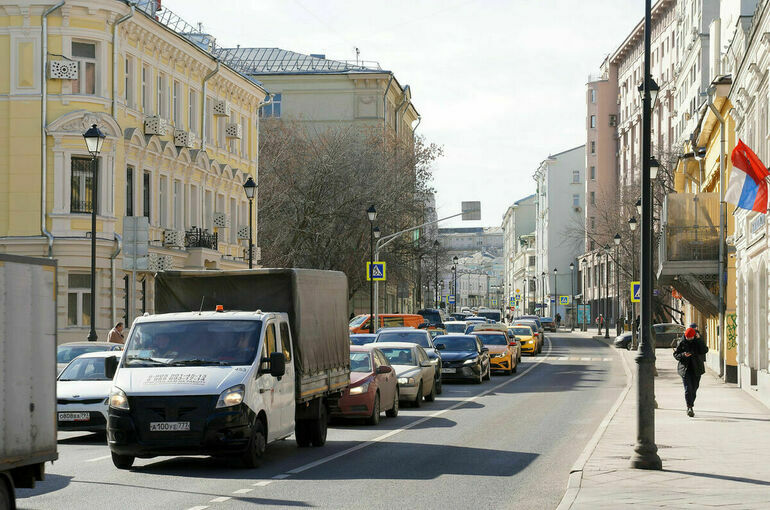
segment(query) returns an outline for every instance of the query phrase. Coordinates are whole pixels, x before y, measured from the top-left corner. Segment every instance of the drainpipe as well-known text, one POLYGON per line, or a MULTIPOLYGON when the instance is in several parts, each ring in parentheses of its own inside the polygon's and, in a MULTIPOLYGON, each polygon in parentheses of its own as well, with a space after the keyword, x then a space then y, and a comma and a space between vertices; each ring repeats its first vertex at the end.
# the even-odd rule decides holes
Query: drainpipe
POLYGON ((129 4, 130 8, 130 12, 116 21, 113 26, 113 43, 112 47, 113 55, 113 71, 112 82, 113 86, 112 101, 112 115, 114 119, 117 113, 118 79, 118 26, 133 16, 135 11, 135 1, 129 4))
POLYGON ((719 348, 722 352, 722 377, 726 378, 726 347, 724 343, 724 318, 726 278, 725 267, 725 241, 726 221, 724 196, 725 184, 725 121, 713 102, 713 96, 717 88, 713 86, 708 89, 708 105, 720 124, 720 212, 719 235, 719 269, 718 273, 719 283, 719 303, 718 334, 719 348))
POLYGON ((403 94, 404 98, 396 109, 394 115, 395 119, 395 131, 397 135, 399 131, 399 115, 401 110, 404 106, 409 104, 410 100, 410 86, 406 85, 404 89, 403 94))
POLYGON ((202 93, 203 97, 202 106, 202 113, 201 111, 202 118, 201 125, 202 129, 201 131, 202 137, 201 150, 204 151, 206 150, 206 144, 207 140, 206 133, 206 124, 207 114, 206 110, 207 102, 206 87, 206 83, 216 74, 217 74, 220 68, 220 63, 217 59, 215 69, 206 75, 203 80, 202 85, 202 93))
POLYGON ((387 125, 387 95, 394 77, 393 73, 391 72, 385 91, 383 95, 383 126, 386 127, 387 125))
MULTIPOLYGON (((114 240, 116 244, 115 250, 110 257, 110 269, 111 291, 110 297, 111 309, 111 322, 114 326, 116 322, 116 313, 115 290, 115 268, 114 263, 115 259, 120 253, 122 249, 122 238, 119 233, 114 233, 114 240)), ((125 292, 129 292, 127 288, 125 292)))
POLYGON ((47 18, 51 13, 64 5, 66 1, 62 1, 51 7, 42 13, 41 26, 41 37, 42 41, 41 48, 41 63, 42 67, 41 72, 41 181, 41 232, 48 240, 48 258, 52 258, 54 237, 47 229, 46 223, 47 203, 47 135, 46 131, 47 119, 47 79, 46 75, 48 50, 47 33, 48 29, 47 24, 47 18))
POLYGON ((419 126, 421 122, 421 116, 418 115, 417 122, 413 129, 413 136, 414 134, 414 133, 419 126))

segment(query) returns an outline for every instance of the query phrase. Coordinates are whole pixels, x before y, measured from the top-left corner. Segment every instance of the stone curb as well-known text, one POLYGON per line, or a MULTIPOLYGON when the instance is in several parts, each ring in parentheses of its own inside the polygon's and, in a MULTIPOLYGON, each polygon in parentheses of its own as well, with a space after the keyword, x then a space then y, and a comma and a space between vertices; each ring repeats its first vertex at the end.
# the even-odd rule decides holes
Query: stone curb
MULTIPOLYGON (((568 481, 567 488, 563 497, 556 510, 567 510, 571 508, 577 498, 581 487, 584 467, 592 455, 610 423, 628 395, 633 384, 633 378, 631 369, 624 353, 618 350, 617 353, 621 359, 626 376, 626 386, 617 399, 591 438, 583 451, 571 469, 568 481)), ((603 336, 594 336, 593 339, 608 345, 613 345, 603 336)))

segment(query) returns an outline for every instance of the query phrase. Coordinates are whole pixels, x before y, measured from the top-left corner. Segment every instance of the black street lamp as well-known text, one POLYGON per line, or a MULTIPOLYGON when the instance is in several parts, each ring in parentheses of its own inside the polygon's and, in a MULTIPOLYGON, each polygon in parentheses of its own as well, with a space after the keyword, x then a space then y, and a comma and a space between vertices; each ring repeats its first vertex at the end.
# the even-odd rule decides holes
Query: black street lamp
POLYGON ((257 185, 250 175, 247 180, 243 185, 244 192, 249 202, 249 240, 248 244, 249 256, 249 269, 253 269, 253 236, 252 232, 253 218, 253 201, 257 185))
MULTIPOLYGON (((635 240, 635 231, 638 224, 635 217, 631 217, 628 222, 631 233, 632 250, 631 255, 631 260, 632 266, 631 277, 632 281, 636 281, 636 269, 635 265, 636 261, 635 240)), ((636 308, 635 303, 631 300, 631 319, 632 341, 632 348, 637 349, 637 341, 636 314, 636 308)))
POLYGON ((617 232, 613 239, 615 246, 615 259, 614 257, 615 271, 614 275, 616 286, 616 290, 614 308, 614 313, 616 328, 616 335, 620 335, 620 327, 619 316, 620 312, 619 293, 619 283, 618 248, 621 241, 621 236, 617 232))
POLYGON ((543 316, 546 302, 545 285, 545 271, 541 272, 541 297, 542 301, 540 309, 540 316, 543 316))
POLYGON ((367 210, 367 215, 370 222, 370 263, 368 269, 368 275, 370 283, 370 309, 369 332, 371 334, 375 333, 374 316, 374 281, 372 277, 372 267, 374 260, 374 221, 376 220, 377 214, 375 207, 372 204, 367 210))
POLYGON ((611 303, 611 299, 609 295, 609 260, 610 248, 607 243, 604 248, 605 252, 605 282, 606 298, 604 308, 606 317, 605 318, 605 338, 608 339, 609 337, 609 314, 611 303))
POLYGON ((572 261, 569 266, 571 273, 571 296, 570 301, 572 310, 571 327, 570 331, 573 332, 574 330, 574 324, 576 320, 576 313, 574 301, 575 297, 574 287, 575 275, 574 273, 575 265, 572 261))
POLYGON ((588 324, 591 318, 590 309, 590 301, 588 302, 589 310, 586 309, 586 305, 588 289, 587 280, 588 282, 588 269, 587 271, 588 262, 587 258, 582 259, 583 273, 583 282, 582 299, 581 299, 583 307, 583 322, 581 328, 582 331, 588 331, 588 324))
POLYGON ((558 297, 557 277, 558 269, 556 268, 555 267, 553 271, 554 275, 554 320, 555 322, 555 317, 558 313, 559 295, 558 297))
POLYGON ((439 295, 438 282, 438 256, 440 245, 439 240, 434 240, 433 246, 434 250, 434 259, 435 281, 435 287, 434 292, 435 296, 434 305, 437 309, 438 307, 439 300, 438 299, 439 295))
POLYGON ((106 136, 94 123, 83 135, 88 151, 92 158, 91 163, 92 175, 91 200, 92 204, 91 219, 91 266, 90 289, 91 294, 90 299, 90 331, 88 337, 88 341, 97 341, 98 337, 95 326, 96 320, 96 303, 97 299, 96 288, 96 247, 97 225, 98 197, 98 164, 97 160, 102 148, 106 136))
POLYGON ((453 282, 453 289, 454 299, 453 308, 453 312, 457 312, 457 303, 458 299, 457 286, 457 269, 458 257, 454 255, 453 260, 453 271, 454 275, 453 282))
POLYGON ((643 93, 642 118, 642 145, 641 149, 642 169, 641 183, 642 197, 641 217, 642 231, 640 280, 641 284, 641 337, 636 361, 638 366, 637 387, 637 439, 630 462, 632 468, 661 470, 663 466, 655 445, 654 382, 653 376, 655 357, 653 340, 651 336, 653 296, 652 257, 652 199, 650 161, 651 151, 651 110, 657 87, 654 83, 650 74, 650 52, 652 19, 651 14, 651 0, 645 0, 643 93))

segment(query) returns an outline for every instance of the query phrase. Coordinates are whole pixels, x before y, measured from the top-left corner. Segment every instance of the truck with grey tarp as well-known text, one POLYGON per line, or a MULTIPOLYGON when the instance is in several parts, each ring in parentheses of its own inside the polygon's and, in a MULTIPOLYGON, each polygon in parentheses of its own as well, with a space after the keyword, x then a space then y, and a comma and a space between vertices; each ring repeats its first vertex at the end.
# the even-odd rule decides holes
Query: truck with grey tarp
POLYGON ((0 508, 14 508, 15 488, 33 488, 36 481, 43 480, 45 462, 57 460, 56 400, 56 260, 0 254, 0 508))
POLYGON ((294 434, 299 446, 321 446, 325 443, 329 407, 333 407, 349 382, 349 343, 347 323, 347 279, 343 273, 308 269, 261 269, 234 271, 177 271, 157 273, 155 281, 155 314, 137 318, 130 329, 123 355, 115 369, 114 386, 109 398, 108 441, 116 467, 130 468, 136 457, 197 454, 238 457, 248 467, 257 465, 266 445, 294 434))

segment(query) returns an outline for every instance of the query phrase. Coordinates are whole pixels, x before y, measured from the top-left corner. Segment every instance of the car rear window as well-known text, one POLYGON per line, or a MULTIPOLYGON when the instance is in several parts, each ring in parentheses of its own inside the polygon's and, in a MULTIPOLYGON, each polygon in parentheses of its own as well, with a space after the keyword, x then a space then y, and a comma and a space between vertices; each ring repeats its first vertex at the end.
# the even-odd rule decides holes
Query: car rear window
POLYGON ((414 343, 424 347, 430 348, 429 335, 426 331, 383 331, 377 335, 375 342, 403 342, 414 343))

